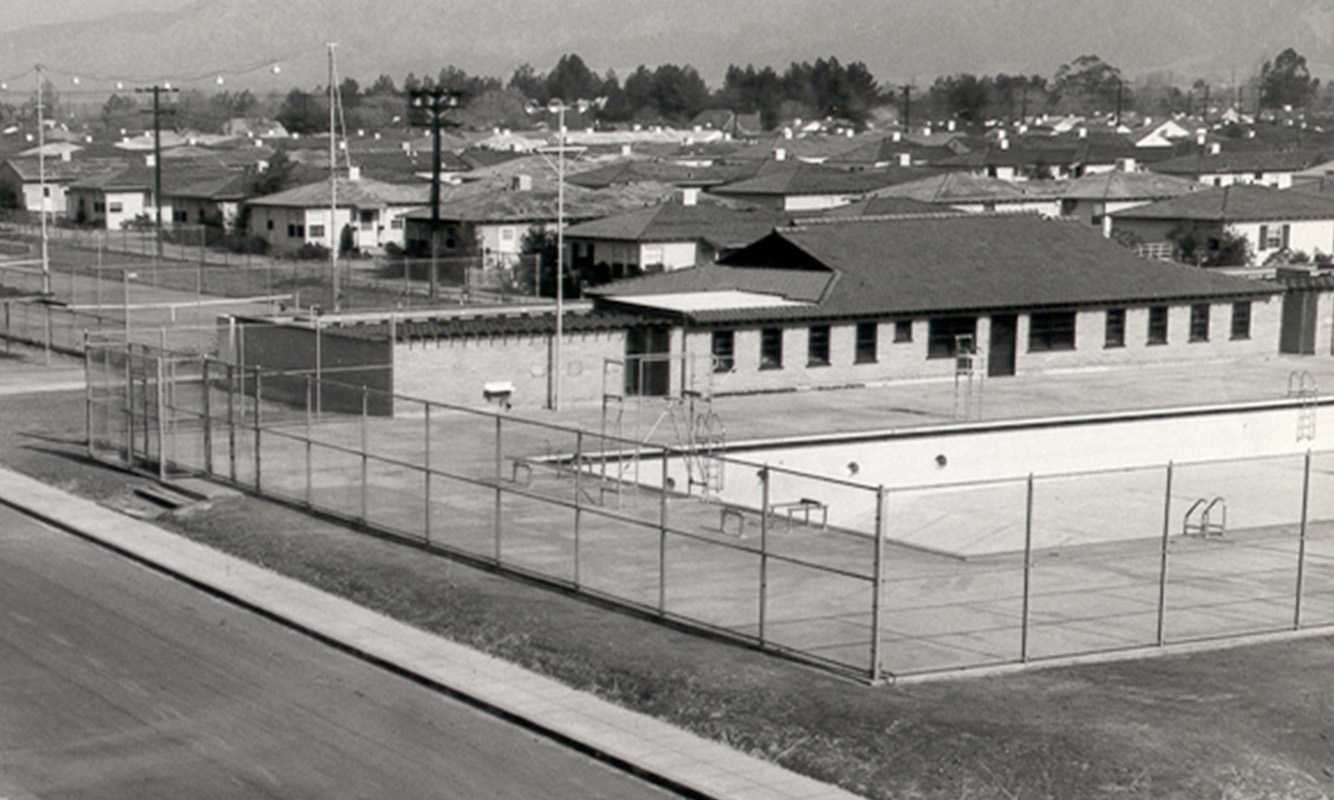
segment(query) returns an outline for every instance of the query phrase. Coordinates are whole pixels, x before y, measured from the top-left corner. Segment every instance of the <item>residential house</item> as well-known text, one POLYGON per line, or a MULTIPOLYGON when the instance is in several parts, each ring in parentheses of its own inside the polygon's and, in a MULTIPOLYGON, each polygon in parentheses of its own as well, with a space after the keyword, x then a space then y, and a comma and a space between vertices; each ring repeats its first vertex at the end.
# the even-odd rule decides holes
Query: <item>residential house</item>
POLYGON ((991 212, 1006 213, 1034 213, 1050 217, 1061 216, 1061 197, 1066 184, 1060 181, 1027 181, 1017 182, 957 172, 946 172, 876 190, 869 196, 906 198, 930 204, 942 209, 953 209, 975 213, 991 212))
POLYGON ((21 208, 37 214, 43 207, 42 196, 47 198, 45 206, 48 213, 62 217, 66 215, 68 185, 81 179, 125 169, 129 162, 122 158, 71 158, 49 158, 41 165, 37 157, 11 157, 0 164, 0 184, 21 208), (43 171, 45 175, 45 187, 42 181, 43 171))
POLYGON ((1158 173, 1187 178, 1217 187, 1251 183, 1282 189, 1290 188, 1294 181, 1294 176, 1308 172, 1311 168, 1331 162, 1329 152, 1308 150, 1225 150, 1215 141, 1208 149, 1196 154, 1178 157, 1153 164, 1150 169, 1158 173))
POLYGON ((898 167, 877 170, 851 171, 800 162, 791 162, 781 159, 764 162, 754 177, 709 188, 710 193, 733 200, 778 211, 812 211, 845 205, 886 187, 931 174, 931 170, 898 167))
POLYGON ((574 185, 565 186, 562 209, 560 190, 556 183, 516 174, 507 185, 490 182, 453 187, 442 196, 438 211, 439 226, 433 238, 431 231, 432 210, 419 204, 406 217, 406 245, 410 252, 426 254, 433 250, 439 256, 480 256, 485 268, 509 268, 518 263, 525 235, 534 227, 554 230, 562 216, 566 226, 658 203, 672 194, 672 187, 651 183, 626 184, 605 189, 589 189, 574 185))
POLYGON ((349 230, 352 248, 368 251, 378 251, 390 244, 405 247, 405 219, 409 211, 428 201, 430 188, 425 184, 396 184, 361 178, 355 168, 349 176, 339 176, 332 191, 328 180, 303 185, 284 191, 246 201, 247 228, 252 235, 264 238, 275 251, 292 251, 309 244, 327 247, 342 246, 342 231, 349 230), (336 209, 331 209, 335 193, 336 209))
POLYGON ((676 270, 711 263, 717 258, 751 243, 791 219, 790 215, 766 209, 738 209, 712 202, 699 202, 697 189, 685 189, 680 198, 657 205, 633 210, 574 225, 565 230, 565 241, 569 250, 568 261, 574 269, 593 276, 593 283, 602 283, 646 271, 676 270))
POLYGON ((1182 241, 1188 238, 1201 245, 1194 248, 1194 260, 1205 264, 1216 262, 1224 244, 1224 234, 1242 238, 1248 243, 1250 267, 1300 251, 1311 257, 1334 254, 1334 200, 1292 191, 1282 191, 1265 186, 1241 183, 1187 194, 1110 213, 1113 235, 1133 237, 1149 248, 1183 257, 1182 241))
POLYGON ((173 225, 203 225, 231 230, 241 224, 241 207, 248 195, 248 187, 252 177, 245 172, 235 171, 227 174, 187 183, 169 189, 164 187, 164 198, 171 209, 173 225))
POLYGON ((1111 221, 1107 214, 1207 189, 1203 184, 1178 177, 1147 172, 1109 171, 1089 174, 1069 182, 1061 193, 1061 216, 1075 219, 1098 228, 1109 234, 1111 221))

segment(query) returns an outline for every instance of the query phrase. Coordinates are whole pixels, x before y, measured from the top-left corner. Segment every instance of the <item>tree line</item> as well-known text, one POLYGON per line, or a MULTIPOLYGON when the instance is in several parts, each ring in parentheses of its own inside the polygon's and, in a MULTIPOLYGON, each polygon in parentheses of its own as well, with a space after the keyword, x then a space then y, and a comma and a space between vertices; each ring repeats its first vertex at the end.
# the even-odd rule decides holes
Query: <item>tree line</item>
MULTIPOLYGON (((624 123, 685 125, 709 108, 757 116, 765 130, 791 119, 837 118, 859 129, 878 119, 926 120, 955 119, 970 125, 993 119, 1020 119, 1043 113, 1137 112, 1154 116, 1235 105, 1252 114, 1263 109, 1294 108, 1327 111, 1334 105, 1328 88, 1311 76, 1305 58, 1289 47, 1238 86, 1212 87, 1201 79, 1185 88, 1168 78, 1151 74, 1132 81, 1096 55, 1084 55, 1060 66, 1053 76, 961 73, 941 76, 925 87, 882 85, 862 62, 843 63, 834 57, 792 63, 782 72, 770 66, 728 66, 720 86, 712 89, 692 66, 666 63, 652 68, 642 65, 622 79, 612 69, 599 75, 576 54, 563 55, 549 72, 541 72, 525 62, 506 79, 471 74, 451 64, 433 75, 408 74, 401 84, 383 73, 366 86, 349 77, 337 85, 341 116, 349 129, 376 130, 413 123, 407 101, 414 90, 441 88, 461 92, 466 99, 453 117, 458 124, 475 128, 531 126, 536 121, 554 122, 542 109, 550 99, 597 101, 583 110, 572 110, 566 120, 571 127, 624 123)), ((328 86, 257 96, 248 91, 208 93, 190 89, 173 98, 171 126, 217 132, 233 117, 261 116, 275 119, 297 134, 326 130, 329 118, 328 86)), ((114 93, 100 109, 100 125, 106 129, 141 129, 144 118, 141 97, 114 93)), ((18 106, 0 106, 0 120, 32 117, 35 100, 18 106)), ((49 113, 60 107, 60 98, 49 84, 44 101, 49 113)))

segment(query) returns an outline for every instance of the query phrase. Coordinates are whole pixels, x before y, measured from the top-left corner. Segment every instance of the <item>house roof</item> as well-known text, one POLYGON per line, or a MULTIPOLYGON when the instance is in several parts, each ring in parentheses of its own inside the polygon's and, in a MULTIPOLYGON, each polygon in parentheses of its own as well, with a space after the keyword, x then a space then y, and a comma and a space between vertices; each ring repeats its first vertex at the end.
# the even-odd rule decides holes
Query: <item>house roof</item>
POLYGON ((5 161, 23 182, 38 182, 41 178, 41 170, 45 169, 45 177, 48 182, 69 182, 99 174, 119 171, 128 167, 129 163, 126 158, 76 158, 69 161, 47 158, 44 165, 40 165, 37 157, 11 157, 5 161))
POLYGON ((1154 171, 1167 174, 1188 175, 1270 172, 1289 172, 1302 170, 1329 160, 1331 156, 1329 152, 1305 150, 1230 150, 1213 154, 1201 153, 1161 161, 1151 166, 1154 171))
POLYGON ((568 178, 568 183, 589 188, 605 188, 613 185, 649 181, 679 185, 699 186, 716 185, 725 179, 711 167, 698 167, 644 160, 623 160, 582 172, 568 178))
MULTIPOLYGON (((522 190, 492 185, 484 188, 461 187, 462 191, 439 204, 439 219, 476 223, 527 223, 556 221, 559 214, 559 196, 555 188, 537 188, 522 190)), ((599 190, 594 190, 576 186, 566 186, 564 202, 565 220, 590 220, 649 205, 655 205, 671 194, 672 188, 660 184, 640 183, 599 190)), ((409 219, 430 219, 430 209, 417 209, 409 213, 409 219)))
POLYGON ((922 179, 879 189, 872 194, 878 197, 903 197, 936 204, 971 203, 983 202, 996 203, 1030 202, 1036 200, 1053 200, 1059 198, 1066 185, 1064 181, 1029 181, 1019 182, 955 172, 934 174, 922 179))
POLYGON ((1199 182, 1150 172, 1129 172, 1115 170, 1082 176, 1069 182, 1062 195, 1064 199, 1087 200, 1151 200, 1168 198, 1205 190, 1205 186, 1199 182))
POLYGON ((1302 219, 1334 219, 1334 200, 1297 192, 1279 190, 1257 184, 1236 184, 1225 187, 1212 188, 1116 212, 1110 216, 1120 219, 1190 220, 1227 223, 1234 222, 1302 219))
POLYGON ((247 198, 247 185, 249 176, 241 171, 222 175, 188 183, 169 191, 164 188, 164 193, 174 197, 188 198, 215 201, 239 201, 247 198))
POLYGON ((822 222, 778 229, 765 238, 721 260, 718 267, 701 267, 612 283, 597 293, 611 301, 649 291, 683 291, 724 288, 775 294, 794 300, 812 300, 810 289, 822 275, 827 283, 812 305, 775 308, 709 310, 691 316, 697 323, 756 322, 767 319, 861 318, 900 314, 976 313, 1001 309, 1071 308, 1112 304, 1141 304, 1190 300, 1264 297, 1283 291, 1275 284, 1142 259, 1086 226, 1029 215, 981 214, 822 222), (803 297, 792 293, 790 287, 798 284, 808 289, 803 297))
POLYGON ((922 176, 930 171, 907 167, 890 168, 855 172, 800 162, 766 162, 754 177, 713 188, 711 192, 721 195, 761 195, 782 196, 836 194, 863 194, 922 176))
POLYGON ((658 205, 637 209, 572 226, 565 231, 566 238, 579 238, 642 242, 673 242, 703 240, 724 248, 735 248, 757 240, 774 228, 789 221, 790 216, 760 209, 736 209, 708 202, 686 205, 678 201, 670 201, 658 205))
POLYGON ((896 216, 918 214, 965 213, 961 211, 942 210, 939 205, 907 197, 871 197, 851 204, 820 212, 819 216, 826 218, 844 218, 878 216, 896 216))
MULTIPOLYGON (((421 320, 397 320, 393 326, 398 341, 428 340, 462 337, 552 334, 555 330, 555 314, 553 310, 545 313, 489 313, 455 317, 444 317, 421 320)), ((586 312, 566 312, 562 321, 563 331, 567 333, 593 332, 631 328, 652 321, 641 314, 600 310, 586 312)), ((330 329, 340 335, 360 339, 387 340, 390 334, 390 323, 374 323, 330 329)))
MULTIPOLYGON (((430 189, 427 184, 397 184, 368 179, 352 181, 340 176, 336 183, 338 206, 368 208, 374 207, 419 205, 428 201, 430 189)), ((248 205, 270 207, 314 208, 330 206, 331 197, 329 181, 325 180, 304 185, 270 195, 251 199, 248 205)))

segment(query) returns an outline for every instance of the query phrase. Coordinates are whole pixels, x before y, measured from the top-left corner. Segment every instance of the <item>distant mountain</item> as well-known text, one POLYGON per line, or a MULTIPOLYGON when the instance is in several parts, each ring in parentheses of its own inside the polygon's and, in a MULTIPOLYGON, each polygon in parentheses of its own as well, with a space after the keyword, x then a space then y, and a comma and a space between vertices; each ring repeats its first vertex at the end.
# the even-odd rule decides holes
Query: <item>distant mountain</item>
MULTIPOLYGON (((448 0, 200 0, 177 10, 120 13, 95 21, 31 27, 0 33, 0 74, 15 74, 42 62, 55 72, 90 76, 130 80, 191 76, 204 83, 218 71, 281 61, 281 76, 262 69, 229 79, 229 85, 256 88, 310 87, 326 81, 325 42, 336 41, 340 75, 368 83, 383 72, 400 82, 407 73, 433 74, 446 64, 506 79, 521 62, 548 71, 562 53, 577 53, 596 71, 614 68, 622 77, 639 64, 692 64, 716 87, 728 63, 772 64, 781 71, 789 62, 833 55, 845 62, 863 61, 883 83, 928 82, 937 74, 954 72, 1052 74, 1059 65, 1090 52, 1132 74, 1169 70, 1181 79, 1247 77, 1289 45, 1304 55, 1317 77, 1334 73, 1334 0, 893 0, 589 0, 493 0, 483 3, 448 0)), ((134 0, 130 8, 152 6, 154 0, 134 0)))

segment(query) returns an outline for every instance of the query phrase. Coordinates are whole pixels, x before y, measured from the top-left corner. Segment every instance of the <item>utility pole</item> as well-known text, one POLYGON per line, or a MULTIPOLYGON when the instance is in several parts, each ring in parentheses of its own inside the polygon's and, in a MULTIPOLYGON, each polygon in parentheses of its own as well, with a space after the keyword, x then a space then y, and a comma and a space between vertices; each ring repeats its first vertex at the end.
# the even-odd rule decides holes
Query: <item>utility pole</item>
POLYGON ((48 245, 47 223, 48 195, 49 189, 46 183, 44 163, 44 115, 42 65, 38 63, 35 67, 37 86, 38 150, 40 196, 40 222, 41 256, 42 294, 47 297, 51 291, 48 245))
POLYGON ((457 125, 445 118, 449 110, 458 106, 464 96, 462 92, 441 87, 413 89, 410 93, 410 102, 413 108, 419 111, 418 124, 424 121, 431 126, 433 143, 432 168, 430 197, 431 215, 429 234, 431 261, 429 272, 429 298, 436 299, 438 290, 437 260, 440 192, 441 148, 441 131, 443 127, 457 125))
POLYGON ((911 98, 910 100, 911 87, 906 84, 903 88, 903 127, 905 131, 911 126, 911 98))
POLYGON ((154 163, 154 195, 156 251, 158 260, 163 259, 162 181, 161 179, 162 161, 160 139, 160 120, 161 114, 160 99, 162 92, 175 92, 179 90, 166 84, 147 87, 136 87, 135 93, 151 93, 153 97, 154 163))
POLYGON ((331 301, 334 313, 341 310, 341 299, 338 266, 338 251, 341 237, 337 230, 336 218, 337 212, 336 126, 336 97, 334 54, 335 42, 327 42, 328 56, 329 128, 329 148, 330 214, 327 232, 330 241, 331 301))

